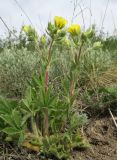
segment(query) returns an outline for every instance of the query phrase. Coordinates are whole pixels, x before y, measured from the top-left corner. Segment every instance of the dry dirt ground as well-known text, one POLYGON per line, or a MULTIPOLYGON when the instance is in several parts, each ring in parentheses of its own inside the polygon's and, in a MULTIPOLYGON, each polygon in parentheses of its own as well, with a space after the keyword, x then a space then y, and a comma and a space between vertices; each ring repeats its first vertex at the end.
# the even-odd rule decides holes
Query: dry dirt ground
POLYGON ((117 127, 116 129, 111 119, 107 118, 101 118, 103 119, 98 119, 96 120, 92 119, 88 126, 87 126, 85 130, 85 134, 91 146, 91 148, 86 151, 82 152, 79 152, 75 154, 75 160, 117 160, 117 127))
MULTIPOLYGON (((89 123, 84 130, 84 134, 88 140, 90 144, 90 148, 89 148, 85 151, 74 151, 73 155, 73 159, 76 160, 117 160, 117 129, 114 125, 111 118, 101 118, 99 119, 91 119, 89 123)), ((18 149, 17 147, 3 144, 2 145, 2 141, 0 144, 0 160, 40 160, 39 156, 34 153, 30 153, 30 152, 24 149, 18 149)), ((47 160, 46 158, 45 160, 47 160)))

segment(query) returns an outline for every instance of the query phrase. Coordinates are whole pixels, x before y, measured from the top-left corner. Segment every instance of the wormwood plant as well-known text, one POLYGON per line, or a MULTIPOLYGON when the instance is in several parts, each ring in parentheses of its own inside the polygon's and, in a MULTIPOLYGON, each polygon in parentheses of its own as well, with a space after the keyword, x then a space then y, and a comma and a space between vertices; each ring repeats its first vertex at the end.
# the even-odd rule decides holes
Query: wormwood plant
POLYGON ((29 81, 30 80, 32 76, 31 74, 38 72, 37 68, 39 68, 40 64, 40 58, 39 54, 35 51, 33 53, 25 48, 18 50, 14 47, 13 47, 9 49, 8 48, 4 48, 4 52, 3 50, 0 54, 0 94, 5 95, 8 97, 20 97, 24 96, 25 91, 27 87, 27 81, 29 81))
MULTIPOLYGON (((84 148, 87 146, 84 140, 80 133, 80 127, 87 122, 87 116, 84 114, 79 114, 75 109, 75 103, 77 99, 78 91, 77 87, 78 83, 80 60, 84 55, 82 55, 82 49, 87 46, 88 42, 88 38, 92 36, 92 30, 87 30, 86 32, 82 33, 80 26, 76 24, 71 26, 67 30, 64 26, 68 23, 64 18, 60 17, 55 17, 54 24, 50 22, 48 24, 47 33, 49 36, 48 45, 40 61, 39 75, 34 75, 26 91, 25 97, 19 102, 8 100, 2 97, 0 99, 0 131, 3 133, 6 140, 16 142, 21 145, 38 152, 42 155, 47 156, 53 156, 59 159, 70 159, 70 155, 71 151, 75 148, 84 148), (54 58, 55 48, 58 44, 58 50, 60 45, 64 44, 65 38, 69 38, 70 42, 72 43, 74 48, 74 52, 69 58, 69 68, 63 75, 59 76, 59 83, 60 85, 56 91, 56 86, 55 81, 50 78, 50 73, 54 63, 57 60, 54 58)), ((98 42, 93 45, 92 49, 100 48, 101 44, 98 42)), ((31 30, 31 27, 25 27, 24 32, 26 29, 26 34, 28 33, 28 29, 31 30)))

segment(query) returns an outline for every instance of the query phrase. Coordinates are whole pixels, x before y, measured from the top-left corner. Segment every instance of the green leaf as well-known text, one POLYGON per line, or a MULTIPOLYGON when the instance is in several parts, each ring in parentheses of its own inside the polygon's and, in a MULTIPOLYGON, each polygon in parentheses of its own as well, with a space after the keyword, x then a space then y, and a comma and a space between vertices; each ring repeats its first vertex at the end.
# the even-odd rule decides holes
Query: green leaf
POLYGON ((2 130, 2 131, 7 134, 9 135, 13 135, 18 134, 22 131, 12 127, 7 127, 2 130))
POLYGON ((17 107, 17 102, 15 101, 8 100, 0 96, 0 114, 6 114, 6 113, 10 114, 11 113, 13 109, 17 107))
POLYGON ((6 125, 5 125, 3 120, 1 118, 0 121, 0 131, 1 133, 2 129, 4 129, 6 125))
POLYGON ((18 144, 20 146, 22 144, 26 137, 23 132, 21 132, 19 137, 18 144))
POLYGON ((21 106, 23 110, 25 110, 27 112, 32 112, 31 108, 31 104, 28 103, 27 99, 23 99, 22 102, 22 106, 21 106))
POLYGON ((23 126, 26 122, 32 115, 31 113, 27 113, 26 116, 25 114, 23 118, 22 116, 22 122, 21 126, 23 126))
POLYGON ((41 88, 39 95, 39 106, 41 107, 45 107, 45 95, 43 90, 41 88))
POLYGON ((29 86, 26 91, 26 99, 29 105, 31 104, 32 100, 32 88, 29 86))
POLYGON ((3 121, 4 119, 4 123, 5 122, 11 126, 14 127, 15 125, 13 119, 12 120, 11 115, 5 114, 7 115, 0 115, 0 117, 3 121))
POLYGON ((22 117, 20 112, 15 110, 13 110, 12 115, 12 117, 18 129, 19 128, 21 127, 22 117))

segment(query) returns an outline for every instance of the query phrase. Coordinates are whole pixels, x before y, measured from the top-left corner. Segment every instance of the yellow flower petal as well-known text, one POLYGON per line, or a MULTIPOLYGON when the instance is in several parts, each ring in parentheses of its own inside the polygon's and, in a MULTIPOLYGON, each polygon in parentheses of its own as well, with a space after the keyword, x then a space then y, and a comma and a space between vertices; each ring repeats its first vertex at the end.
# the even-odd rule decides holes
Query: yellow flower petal
POLYGON ((60 29, 64 28, 67 23, 67 20, 62 17, 55 16, 54 21, 56 27, 60 29))
POLYGON ((81 32, 81 28, 80 25, 76 24, 71 25, 68 29, 68 32, 73 35, 77 35, 81 32))
POLYGON ((28 33, 30 31, 31 27, 32 26, 26 25, 22 27, 22 30, 26 33, 28 33))

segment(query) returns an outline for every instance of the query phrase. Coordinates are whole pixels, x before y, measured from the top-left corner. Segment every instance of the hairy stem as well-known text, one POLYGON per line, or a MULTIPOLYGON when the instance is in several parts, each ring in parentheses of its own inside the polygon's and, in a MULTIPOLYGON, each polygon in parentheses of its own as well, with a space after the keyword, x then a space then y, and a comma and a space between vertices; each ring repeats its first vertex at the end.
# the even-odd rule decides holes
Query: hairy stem
POLYGON ((48 70, 46 70, 45 77, 45 95, 48 89, 49 76, 48 70))
POLYGON ((38 138, 39 138, 38 128, 37 127, 36 122, 33 116, 31 119, 32 131, 34 135, 38 138))
POLYGON ((79 49, 78 57, 77 61, 79 61, 81 56, 82 50, 82 49, 84 42, 82 40, 82 42, 79 49))
POLYGON ((44 108, 43 112, 44 110, 44 114, 43 127, 43 136, 48 136, 49 134, 49 121, 48 108, 44 108))
POLYGON ((54 40, 52 40, 50 44, 50 46, 48 52, 48 65, 50 63, 51 57, 51 53, 54 40))

